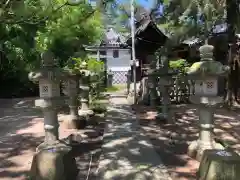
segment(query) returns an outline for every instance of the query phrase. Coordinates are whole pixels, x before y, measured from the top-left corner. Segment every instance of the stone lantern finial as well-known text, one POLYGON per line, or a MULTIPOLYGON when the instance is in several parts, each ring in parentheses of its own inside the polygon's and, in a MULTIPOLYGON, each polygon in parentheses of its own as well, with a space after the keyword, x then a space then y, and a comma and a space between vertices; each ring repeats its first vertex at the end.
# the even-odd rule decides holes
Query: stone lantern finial
POLYGON ((207 44, 204 45, 199 48, 199 49, 201 60, 202 61, 212 61, 213 59, 213 54, 214 46, 207 44))
POLYGON ((50 51, 46 51, 48 52, 45 52, 41 54, 42 62, 43 66, 46 66, 44 67, 49 66, 54 66, 55 64, 54 60, 54 56, 52 52, 50 51))
POLYGON ((85 61, 81 63, 81 69, 86 69, 87 67, 87 61, 86 63, 85 61))

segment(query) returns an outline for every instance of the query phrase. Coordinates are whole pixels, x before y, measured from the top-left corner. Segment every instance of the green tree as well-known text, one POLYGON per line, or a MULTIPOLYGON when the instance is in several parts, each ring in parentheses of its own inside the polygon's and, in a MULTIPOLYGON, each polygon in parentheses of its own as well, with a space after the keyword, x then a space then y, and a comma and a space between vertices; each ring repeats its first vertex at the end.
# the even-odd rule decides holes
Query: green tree
MULTIPOLYGON (((93 42, 98 40, 101 36, 103 27, 101 24, 101 16, 98 11, 94 11, 92 7, 88 4, 83 3, 78 6, 74 7, 70 7, 66 6, 62 8, 57 12, 56 12, 52 18, 46 21, 45 27, 41 29, 37 32, 36 41, 37 49, 41 52, 47 50, 51 50, 55 55, 55 56, 59 61, 62 66, 65 62, 78 51, 82 51, 84 45, 88 45, 93 42), (94 12, 90 17, 89 12, 94 12)), ((59 6, 58 4, 54 6, 59 6)))
POLYGON ((28 79, 27 73, 35 67, 39 67, 40 61, 39 54, 43 49, 47 47, 54 51, 60 61, 66 61, 69 56, 72 56, 73 51, 79 50, 82 44, 87 44, 96 40, 100 37, 102 27, 99 18, 99 10, 105 9, 105 4, 110 2, 110 0, 105 2, 104 0, 98 1, 97 7, 93 8, 85 1, 83 1, 76 7, 72 7, 66 6, 66 2, 62 0, 35 1, 29 0, 16 1, 14 0, 4 0, 0 2, 0 37, 0 52, 1 56, 0 63, 0 82, 4 88, 1 88, 0 93, 1 96, 7 96, 32 95, 29 91, 30 88, 37 93, 36 85, 33 85, 28 79), (79 49, 76 48, 79 43, 80 45, 79 49), (49 30, 55 30, 51 33, 49 30), (44 38, 46 42, 43 42, 44 38))

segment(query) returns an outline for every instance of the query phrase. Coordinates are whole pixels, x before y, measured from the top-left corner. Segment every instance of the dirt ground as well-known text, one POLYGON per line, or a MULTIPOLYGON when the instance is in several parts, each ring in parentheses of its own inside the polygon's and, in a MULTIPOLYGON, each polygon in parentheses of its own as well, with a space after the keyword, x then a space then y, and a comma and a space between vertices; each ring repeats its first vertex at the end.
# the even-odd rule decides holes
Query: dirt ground
MULTIPOLYGON (((22 180, 26 179, 26 175, 31 166, 31 161, 37 146, 43 141, 44 133, 42 112, 34 108, 34 98, 25 98, 27 99, 0 100, 0 180, 22 180)), ((100 155, 103 130, 104 125, 102 124, 96 126, 90 126, 78 133, 82 134, 82 142, 74 150, 74 154, 80 171, 78 179, 86 179, 89 170, 90 162, 92 160, 90 170, 89 179, 94 179, 94 174, 97 169, 98 160, 100 155)), ((60 122, 60 129, 59 127, 60 138, 65 138, 76 131, 65 129, 62 122, 60 122)), ((60 119, 64 119, 64 114, 60 114, 60 119)))
MULTIPOLYGON (((155 120, 156 111, 148 107, 139 105, 134 109, 137 109, 136 113, 140 120, 140 123, 145 131, 148 135, 167 168, 170 173, 173 180, 196 180, 196 172, 200 163, 187 155, 187 150, 188 146, 192 141, 197 139, 198 135, 198 118, 195 107, 191 105, 184 105, 174 109, 176 123, 173 125, 168 125, 160 123, 155 120)), ((239 153, 240 151, 240 115, 239 110, 231 111, 221 108, 217 108, 215 115, 215 132, 217 136, 229 144, 239 153)))

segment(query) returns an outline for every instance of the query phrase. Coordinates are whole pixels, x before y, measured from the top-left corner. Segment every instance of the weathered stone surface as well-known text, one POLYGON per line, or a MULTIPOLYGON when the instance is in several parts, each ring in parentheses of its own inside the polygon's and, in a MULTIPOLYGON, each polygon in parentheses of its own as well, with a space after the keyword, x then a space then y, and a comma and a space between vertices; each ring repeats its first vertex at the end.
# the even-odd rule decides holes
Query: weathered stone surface
POLYGON ((199 48, 201 59, 201 61, 195 63, 189 68, 187 73, 190 80, 195 80, 194 85, 194 95, 190 95, 190 101, 197 106, 198 110, 199 118, 199 139, 191 143, 188 149, 188 154, 192 157, 196 157, 200 161, 202 157, 204 150, 220 148, 220 149, 224 148, 218 144, 214 140, 213 136, 214 128, 214 112, 217 105, 223 102, 222 95, 218 93, 218 77, 226 75, 228 71, 228 67, 223 65, 219 62, 213 60, 213 51, 214 47, 210 45, 205 44, 199 48))
POLYGON ((42 150, 38 152, 34 155, 30 173, 30 178, 34 180, 75 180, 78 172, 75 159, 70 154, 70 149, 65 147, 60 147, 56 148, 51 148, 42 150))
POLYGON ((202 160, 200 164, 199 170, 197 174, 199 179, 204 180, 239 180, 240 178, 240 156, 236 153, 230 150, 205 150, 204 153, 202 160))

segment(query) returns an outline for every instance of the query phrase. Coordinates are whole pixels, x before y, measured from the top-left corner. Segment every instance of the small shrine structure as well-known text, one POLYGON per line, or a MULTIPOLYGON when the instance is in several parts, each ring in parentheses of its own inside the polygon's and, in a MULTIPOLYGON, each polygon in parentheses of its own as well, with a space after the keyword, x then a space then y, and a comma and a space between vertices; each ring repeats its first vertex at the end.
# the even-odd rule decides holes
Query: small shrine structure
MULTIPOLYGON (((158 49, 163 46, 168 38, 168 37, 164 31, 164 30, 160 29, 153 21, 150 16, 149 13, 145 12, 141 12, 139 13, 143 16, 138 15, 138 16, 136 24, 135 39, 135 43, 136 59, 138 60, 137 75, 137 81, 140 81, 144 75, 144 71, 149 64, 150 64, 148 56, 154 55, 154 54, 157 50, 158 49)), ((132 46, 132 40, 130 35, 126 41, 127 46, 132 46)), ((132 72, 133 72, 133 68, 131 67, 132 72)))

